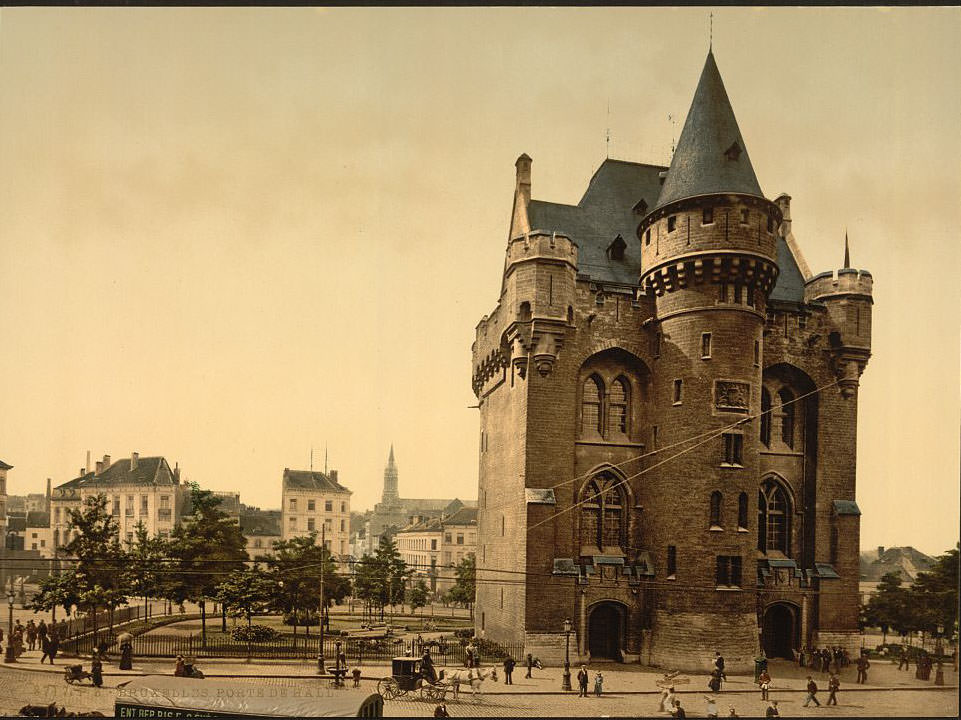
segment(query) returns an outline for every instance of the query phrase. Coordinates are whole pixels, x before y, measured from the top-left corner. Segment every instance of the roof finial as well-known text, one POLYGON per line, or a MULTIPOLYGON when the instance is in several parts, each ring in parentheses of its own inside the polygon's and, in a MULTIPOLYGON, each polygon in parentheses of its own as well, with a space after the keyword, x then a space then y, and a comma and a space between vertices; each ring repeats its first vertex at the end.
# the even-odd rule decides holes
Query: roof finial
POLYGON ((713 11, 711 11, 709 18, 710 18, 709 23, 710 21, 709 28, 709 53, 712 52, 713 44, 713 11))
POLYGON ((845 246, 844 263, 843 267, 846 269, 851 267, 850 260, 849 246, 848 233, 846 228, 845 233, 845 246))
POLYGON ((328 456, 327 445, 325 442, 325 455, 324 476, 328 475, 328 456))
POLYGON ((606 156, 609 160, 610 156, 609 150, 610 142, 610 102, 608 98, 607 107, 607 118, 606 141, 606 156))

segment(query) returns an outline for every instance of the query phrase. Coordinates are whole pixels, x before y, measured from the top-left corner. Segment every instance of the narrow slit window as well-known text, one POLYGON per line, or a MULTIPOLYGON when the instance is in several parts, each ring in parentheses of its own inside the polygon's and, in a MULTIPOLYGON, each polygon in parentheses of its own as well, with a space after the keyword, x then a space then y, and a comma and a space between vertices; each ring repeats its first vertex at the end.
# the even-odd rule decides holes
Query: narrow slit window
POLYGON ((702 333, 701 340, 701 359, 709 359, 711 356, 711 333, 702 333))
POLYGON ((676 227, 676 216, 668 216, 668 224, 667 228, 669 233, 675 231, 676 227))
POLYGON ((672 577, 676 576, 677 569, 676 546, 670 544, 667 548, 667 573, 668 577, 672 577))
POLYGON ((756 340, 754 342, 754 365, 759 367, 760 363, 760 341, 756 340))
POLYGON ((749 224, 750 214, 748 208, 742 208, 740 211, 740 224, 749 224))
POLYGON ((702 209, 702 224, 705 225, 713 224, 714 220, 714 208, 711 206, 709 206, 702 209))
POLYGON ((683 385, 683 381, 680 379, 675 379, 673 383, 673 404, 681 404, 682 400, 683 385))
POLYGON ((742 465, 743 437, 740 433, 723 433, 724 445, 724 464, 729 465, 742 465))
POLYGON ((712 491, 710 498, 710 528, 721 528, 721 516, 722 494, 718 491, 712 491))

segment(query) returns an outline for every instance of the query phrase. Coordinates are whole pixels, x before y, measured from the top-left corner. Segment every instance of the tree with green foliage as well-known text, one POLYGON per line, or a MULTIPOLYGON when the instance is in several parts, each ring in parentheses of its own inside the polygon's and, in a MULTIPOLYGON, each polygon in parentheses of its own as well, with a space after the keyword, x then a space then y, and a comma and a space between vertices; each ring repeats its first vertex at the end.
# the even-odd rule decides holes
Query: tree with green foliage
POLYGON ((408 588, 406 594, 406 602, 411 608, 411 613, 416 615, 417 609, 426 606, 429 600, 430 594, 430 590, 424 579, 419 579, 408 588))
POLYGON ((448 593, 450 600, 457 604, 461 604, 470 609, 472 616, 476 590, 476 560, 473 554, 469 554, 459 562, 455 568, 456 580, 455 584, 448 593))
POLYGON ((385 608, 403 601, 405 596, 407 567, 396 548, 396 544, 389 537, 381 536, 378 546, 374 554, 363 557, 355 566, 354 581, 354 596, 364 601, 368 612, 372 615, 375 609, 379 610, 381 620, 383 620, 385 608))
POLYGON ((34 594, 32 601, 27 608, 37 611, 50 611, 55 618, 56 607, 62 607, 68 616, 79 602, 79 596, 77 590, 77 583, 73 570, 60 573, 52 573, 41 580, 38 592, 34 594))
POLYGON ((164 561, 168 554, 168 543, 161 537, 151 537, 141 520, 136 526, 133 539, 127 542, 126 555, 127 563, 126 570, 127 582, 144 601, 144 619, 148 618, 150 613, 148 598, 149 593, 153 592, 155 598, 158 589, 162 587, 165 579, 164 561))
POLYGON ((951 634, 958 617, 959 557, 959 545, 937 558, 934 564, 928 571, 919 573, 908 593, 907 603, 914 620, 914 628, 934 635, 939 625, 951 634))
POLYGON ((206 647, 206 601, 214 596, 218 585, 233 572, 243 570, 248 559, 245 547, 246 543, 238 524, 219 508, 221 500, 208 490, 202 490, 197 483, 190 483, 190 513, 174 528, 169 546, 170 555, 174 560, 173 564, 176 574, 166 587, 169 598, 179 603, 189 600, 200 606, 202 630, 201 637, 202 647, 206 647))
POLYGON ((270 607, 276 588, 275 582, 256 566, 235 571, 215 587, 213 596, 232 616, 245 618, 248 630, 247 637, 247 658, 249 663, 251 655, 251 643, 253 636, 251 629, 253 615, 265 612, 270 607))
POLYGON ((350 593, 350 581, 339 574, 337 566, 328 549, 318 544, 316 532, 275 543, 272 553, 263 558, 271 573, 276 588, 273 607, 284 615, 285 621, 294 626, 295 645, 297 626, 303 623, 308 633, 314 615, 320 610, 320 581, 322 575, 324 583, 325 617, 332 604, 342 602, 350 593))
POLYGON ((70 526, 76 533, 63 549, 68 556, 76 559, 72 572, 67 575, 72 583, 78 608, 93 614, 94 636, 97 632, 97 612, 101 607, 108 610, 111 630, 113 625, 113 613, 116 607, 127 603, 126 577, 124 571, 127 561, 119 539, 119 527, 116 519, 107 510, 108 499, 104 494, 86 498, 81 508, 70 510, 70 526))
POLYGON ((883 636, 883 643, 887 643, 887 634, 890 629, 895 629, 900 635, 912 630, 907 607, 908 594, 906 589, 902 587, 902 581, 899 573, 891 572, 884 575, 880 580, 875 593, 864 608, 864 617, 867 624, 881 628, 883 636))

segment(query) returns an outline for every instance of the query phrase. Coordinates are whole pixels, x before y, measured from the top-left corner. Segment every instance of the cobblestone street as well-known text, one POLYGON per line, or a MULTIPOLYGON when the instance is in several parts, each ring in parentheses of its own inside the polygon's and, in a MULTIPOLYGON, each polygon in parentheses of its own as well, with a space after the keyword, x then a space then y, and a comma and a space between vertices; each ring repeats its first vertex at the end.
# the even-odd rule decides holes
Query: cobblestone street
MULTIPOLYGON (((483 698, 475 701, 468 692, 462 693, 459 700, 448 699, 447 706, 452 717, 529 717, 533 716, 638 717, 668 716, 657 712, 659 693, 648 690, 625 691, 584 699, 556 692, 557 669, 549 669, 539 682, 520 681, 519 685, 485 684, 483 698)), ((949 717, 958 715, 957 688, 908 687, 852 689, 849 684, 840 694, 838 707, 825 707, 826 693, 819 693, 822 707, 803 708, 804 693, 789 686, 772 693, 772 699, 778 699, 783 716, 916 716, 949 717)), ((127 678, 109 674, 103 689, 69 686, 62 679, 60 666, 53 673, 7 667, 0 668, 0 714, 15 714, 24 704, 57 702, 71 711, 98 711, 111 715, 117 686, 127 678)), ((741 717, 762 717, 766 706, 746 678, 734 678, 718 696, 718 713, 724 717, 732 705, 741 717)), ((289 678, 261 677, 237 679, 243 683, 277 688, 295 695, 318 692, 318 678, 289 678)), ((430 717, 435 705, 411 695, 385 703, 385 715, 396 717, 430 717)), ((705 693, 678 686, 680 700, 689 717, 705 717, 705 693)), ((649 679, 651 674, 626 671, 609 671, 608 677, 626 687, 649 679)), ((374 692, 375 680, 364 680, 362 690, 374 692)), ((949 672, 949 682, 953 683, 956 676, 949 672)), ((262 672, 278 669, 261 667, 262 672)), ((247 668, 255 672, 257 666, 247 668)))

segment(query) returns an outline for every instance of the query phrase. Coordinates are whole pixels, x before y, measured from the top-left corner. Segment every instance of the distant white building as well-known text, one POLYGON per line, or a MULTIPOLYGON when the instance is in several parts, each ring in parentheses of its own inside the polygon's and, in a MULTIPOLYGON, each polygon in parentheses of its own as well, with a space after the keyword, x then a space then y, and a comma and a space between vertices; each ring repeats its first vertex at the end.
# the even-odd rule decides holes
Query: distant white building
POLYGON ((319 472, 284 469, 282 495, 282 518, 281 533, 283 540, 317 533, 316 543, 320 543, 322 532, 327 547, 334 556, 347 556, 351 549, 349 544, 350 502, 352 491, 339 484, 337 470, 332 470, 327 474, 319 472))
POLYGON ((151 536, 168 537, 179 520, 189 488, 181 484, 179 467, 171 468, 164 457, 140 457, 138 453, 132 453, 130 457, 112 462, 109 455, 104 455, 103 460, 97 462, 94 471, 82 467, 79 476, 54 488, 50 497, 52 542, 56 549, 70 541, 70 509, 81 509, 86 498, 102 494, 108 498, 107 508, 117 521, 121 541, 132 541, 138 523, 142 523, 151 536))
POLYGON ((396 534, 395 539, 399 554, 410 569, 413 577, 426 579, 432 591, 443 594, 456 583, 455 567, 469 555, 476 555, 477 531, 477 508, 462 507, 449 516, 428 518, 414 516, 411 523, 396 534))

